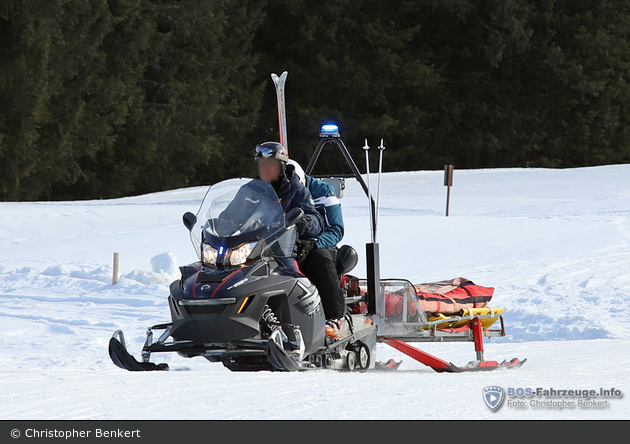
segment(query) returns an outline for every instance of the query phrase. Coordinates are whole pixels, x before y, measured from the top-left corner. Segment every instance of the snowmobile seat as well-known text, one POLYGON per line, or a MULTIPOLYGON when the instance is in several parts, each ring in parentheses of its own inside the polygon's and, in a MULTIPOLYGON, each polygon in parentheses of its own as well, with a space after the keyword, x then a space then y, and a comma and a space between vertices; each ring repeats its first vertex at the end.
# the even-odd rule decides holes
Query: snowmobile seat
POLYGON ((338 251, 336 267, 339 275, 348 274, 357 264, 359 259, 356 250, 352 247, 348 245, 343 245, 338 251))

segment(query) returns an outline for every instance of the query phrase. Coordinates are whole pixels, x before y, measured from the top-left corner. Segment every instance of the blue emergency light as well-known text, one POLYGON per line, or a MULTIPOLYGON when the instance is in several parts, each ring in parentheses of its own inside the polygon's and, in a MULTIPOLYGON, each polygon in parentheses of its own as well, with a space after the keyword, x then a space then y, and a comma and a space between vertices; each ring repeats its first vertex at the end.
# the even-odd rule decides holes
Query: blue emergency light
POLYGON ((326 124, 321 126, 320 137, 340 137, 339 130, 338 126, 334 124, 326 124))

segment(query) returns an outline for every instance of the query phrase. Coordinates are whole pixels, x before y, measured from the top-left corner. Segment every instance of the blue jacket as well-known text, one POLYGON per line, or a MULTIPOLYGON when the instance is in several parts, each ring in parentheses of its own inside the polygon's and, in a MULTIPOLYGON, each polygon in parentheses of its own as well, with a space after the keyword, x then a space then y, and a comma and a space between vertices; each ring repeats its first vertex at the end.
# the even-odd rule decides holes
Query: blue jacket
POLYGON ((306 185, 312 196, 317 210, 322 216, 325 223, 324 232, 318 237, 317 244, 317 248, 326 248, 336 246, 342 239, 344 235, 344 226, 340 202, 335 193, 334 187, 327 183, 307 175, 305 175, 306 185))
POLYGON ((271 184, 276 192, 285 213, 296 207, 301 208, 310 220, 310 224, 307 229, 299 238, 306 239, 318 238, 324 231, 326 224, 322 215, 316 210, 313 199, 309 191, 300 181, 298 175, 294 173, 294 165, 287 165, 284 173, 279 180, 271 184))

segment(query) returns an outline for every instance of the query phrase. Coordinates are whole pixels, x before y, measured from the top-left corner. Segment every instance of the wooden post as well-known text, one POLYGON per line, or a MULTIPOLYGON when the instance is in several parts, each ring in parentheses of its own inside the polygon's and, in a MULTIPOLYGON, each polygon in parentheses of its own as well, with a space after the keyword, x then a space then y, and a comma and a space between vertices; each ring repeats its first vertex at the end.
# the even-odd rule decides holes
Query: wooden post
POLYGON ((450 189, 453 184, 453 169, 454 169, 453 165, 445 165, 444 169, 445 171, 444 181, 444 185, 447 186, 447 190, 446 213, 447 218, 449 216, 450 196, 450 189))
POLYGON ((118 281, 118 277, 119 253, 115 252, 113 256, 113 272, 112 285, 115 285, 118 281))

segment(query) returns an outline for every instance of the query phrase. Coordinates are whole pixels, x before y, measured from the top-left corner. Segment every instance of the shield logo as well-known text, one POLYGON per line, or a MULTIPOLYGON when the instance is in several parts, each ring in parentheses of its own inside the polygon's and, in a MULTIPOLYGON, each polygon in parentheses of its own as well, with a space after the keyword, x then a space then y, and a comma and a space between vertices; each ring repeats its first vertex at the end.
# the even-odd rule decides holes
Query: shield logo
POLYGON ((496 386, 490 386, 483 389, 482 393, 484 402, 490 410, 495 411, 500 407, 504 399, 504 389, 500 387, 496 386))

